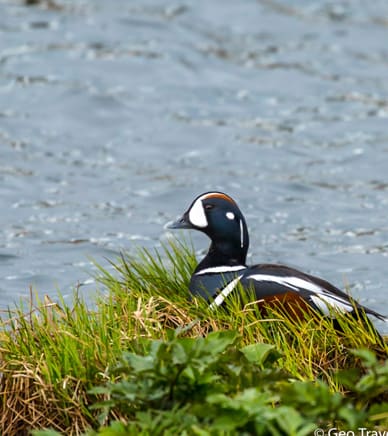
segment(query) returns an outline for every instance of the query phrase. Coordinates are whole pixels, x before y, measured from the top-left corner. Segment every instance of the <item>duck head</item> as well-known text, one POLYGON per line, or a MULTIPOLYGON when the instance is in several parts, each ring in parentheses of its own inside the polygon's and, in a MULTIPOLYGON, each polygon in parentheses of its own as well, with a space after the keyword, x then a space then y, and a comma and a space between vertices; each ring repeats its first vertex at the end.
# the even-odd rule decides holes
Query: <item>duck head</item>
POLYGON ((208 253, 201 265, 204 261, 207 266, 230 265, 245 265, 247 252, 249 245, 249 239, 247 227, 244 217, 235 201, 229 196, 221 192, 207 192, 197 197, 192 203, 182 217, 168 226, 171 229, 193 229, 198 230, 206 234, 211 240, 211 245, 208 253))

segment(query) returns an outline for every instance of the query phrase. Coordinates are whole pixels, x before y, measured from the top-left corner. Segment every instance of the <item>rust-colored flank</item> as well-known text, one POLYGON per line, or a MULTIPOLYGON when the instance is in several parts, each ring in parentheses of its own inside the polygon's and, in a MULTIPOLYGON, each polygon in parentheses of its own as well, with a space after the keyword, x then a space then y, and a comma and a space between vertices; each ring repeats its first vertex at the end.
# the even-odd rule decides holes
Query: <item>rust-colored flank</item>
POLYGON ((265 314, 265 308, 274 308, 279 307, 279 302, 285 312, 288 312, 299 318, 303 318, 307 312, 311 312, 311 306, 302 298, 296 293, 292 292, 285 292, 287 293, 269 296, 268 296, 258 301, 259 306, 265 314))

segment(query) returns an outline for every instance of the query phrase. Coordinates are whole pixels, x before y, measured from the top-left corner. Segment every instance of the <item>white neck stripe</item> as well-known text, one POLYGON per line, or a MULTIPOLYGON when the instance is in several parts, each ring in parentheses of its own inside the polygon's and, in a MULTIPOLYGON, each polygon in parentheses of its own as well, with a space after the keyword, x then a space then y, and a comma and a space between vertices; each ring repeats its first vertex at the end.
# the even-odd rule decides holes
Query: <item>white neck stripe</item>
POLYGON ((230 272, 239 271, 247 268, 248 267, 241 265, 237 265, 239 266, 223 266, 211 267, 203 269, 194 274, 199 275, 217 273, 226 273, 230 272))
POLYGON ((244 241, 243 222, 241 218, 239 222, 240 228, 240 236, 241 248, 245 247, 244 246, 244 241))

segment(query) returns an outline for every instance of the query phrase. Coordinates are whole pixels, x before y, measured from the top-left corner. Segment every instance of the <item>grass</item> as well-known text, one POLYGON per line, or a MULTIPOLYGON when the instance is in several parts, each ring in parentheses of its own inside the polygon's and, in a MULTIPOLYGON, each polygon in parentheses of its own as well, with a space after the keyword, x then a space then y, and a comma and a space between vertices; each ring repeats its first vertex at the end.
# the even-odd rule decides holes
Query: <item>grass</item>
POLYGON ((37 299, 8 313, 0 326, 0 435, 21 435, 45 428, 52 429, 50 434, 78 435, 83 433, 112 435, 129 434, 284 434, 311 434, 314 423, 327 426, 338 423, 344 426, 367 424, 377 429, 388 427, 388 380, 387 345, 380 340, 370 323, 340 315, 341 334, 334 328, 331 321, 306 312, 304 321, 295 321, 278 309, 269 311, 264 319, 247 295, 231 300, 227 310, 211 310, 204 301, 188 299, 188 283, 196 262, 193 250, 188 243, 172 242, 158 251, 141 250, 135 258, 124 255, 112 263, 113 273, 100 267, 97 278, 103 290, 92 309, 75 294, 72 304, 37 299), (311 404, 326 403, 322 410, 311 404))

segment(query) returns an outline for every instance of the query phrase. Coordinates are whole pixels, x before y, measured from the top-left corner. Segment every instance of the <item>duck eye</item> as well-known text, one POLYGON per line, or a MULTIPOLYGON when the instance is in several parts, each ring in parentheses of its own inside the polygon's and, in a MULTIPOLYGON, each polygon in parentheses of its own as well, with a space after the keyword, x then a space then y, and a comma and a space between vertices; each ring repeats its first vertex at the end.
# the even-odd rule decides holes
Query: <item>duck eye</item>
POLYGON ((214 208, 214 205, 210 204, 207 204, 203 207, 205 207, 205 210, 210 210, 214 208))

